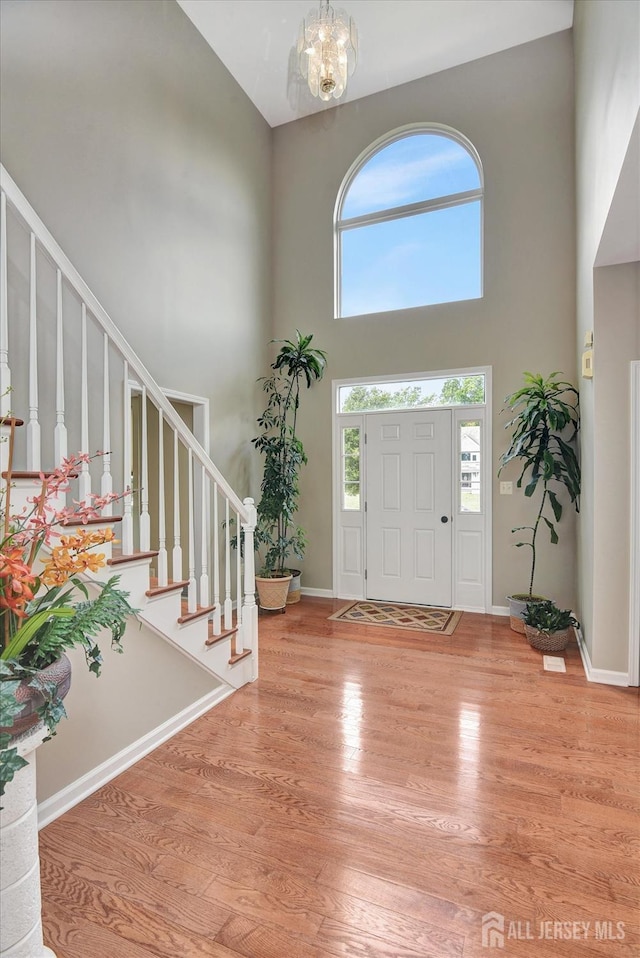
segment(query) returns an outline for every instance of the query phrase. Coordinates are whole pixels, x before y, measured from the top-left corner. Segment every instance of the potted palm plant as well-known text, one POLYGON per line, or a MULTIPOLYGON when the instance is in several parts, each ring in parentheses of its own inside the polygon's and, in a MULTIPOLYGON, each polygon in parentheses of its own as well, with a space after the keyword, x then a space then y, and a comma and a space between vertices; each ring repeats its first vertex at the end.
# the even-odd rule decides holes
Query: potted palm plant
POLYGON ((531 548, 531 562, 528 591, 508 596, 511 628, 524 634, 523 614, 527 605, 542 598, 533 594, 537 555, 537 538, 542 522, 547 527, 552 545, 559 541, 556 525, 561 519, 564 510, 558 494, 564 491, 578 513, 581 482, 580 467, 577 452, 577 440, 580 424, 578 391, 569 383, 559 378, 560 372, 553 372, 546 378, 525 371, 524 386, 505 398, 506 407, 513 415, 504 428, 512 430, 508 449, 501 455, 499 475, 510 462, 517 462, 520 472, 516 484, 519 489, 524 485, 524 493, 527 498, 539 497, 536 515, 532 525, 515 527, 511 532, 525 535, 515 546, 531 548))
POLYGON ((305 531, 294 521, 298 506, 300 469, 307 459, 302 443, 297 434, 297 421, 302 387, 309 388, 323 376, 326 364, 326 353, 311 346, 313 336, 296 332, 295 340, 276 340, 282 347, 271 366, 272 374, 260 380, 267 399, 266 409, 258 419, 260 434, 251 441, 264 458, 264 464, 255 541, 263 556, 261 574, 256 577, 260 606, 272 610, 285 609, 292 571, 289 567, 290 558, 302 559, 306 545, 305 531))

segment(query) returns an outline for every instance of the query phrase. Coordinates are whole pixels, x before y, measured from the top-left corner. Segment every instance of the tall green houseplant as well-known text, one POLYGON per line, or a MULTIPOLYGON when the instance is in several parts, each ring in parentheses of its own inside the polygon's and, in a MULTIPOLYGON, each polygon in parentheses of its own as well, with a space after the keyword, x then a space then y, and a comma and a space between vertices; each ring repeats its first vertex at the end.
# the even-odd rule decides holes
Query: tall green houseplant
POLYGON ((526 497, 540 496, 536 517, 532 525, 516 527, 511 531, 529 534, 515 545, 531 548, 531 564, 527 596, 532 598, 537 556, 537 536, 542 522, 548 528, 551 543, 557 544, 559 540, 555 524, 560 521, 563 513, 563 506, 558 497, 559 490, 565 490, 576 511, 579 512, 580 482, 580 468, 577 452, 577 439, 580 425, 578 392, 570 383, 559 379, 560 372, 553 372, 546 378, 525 371, 523 387, 506 397, 505 405, 514 415, 504 428, 511 430, 511 439, 508 449, 501 455, 499 475, 503 468, 513 461, 517 462, 521 470, 516 486, 520 488, 525 485, 524 492, 526 497))
POLYGON ((274 340, 282 346, 272 366, 273 374, 260 380, 267 398, 266 408, 258 420, 261 434, 252 440, 255 447, 264 457, 264 468, 261 486, 261 497, 257 510, 256 545, 264 547, 264 574, 268 576, 281 576, 285 574, 290 556, 302 559, 306 543, 305 532, 295 521, 298 505, 300 467, 308 461, 303 446, 297 434, 297 419, 302 388, 309 388, 323 376, 327 361, 325 352, 311 346, 313 335, 303 335, 297 330, 295 340, 274 340))

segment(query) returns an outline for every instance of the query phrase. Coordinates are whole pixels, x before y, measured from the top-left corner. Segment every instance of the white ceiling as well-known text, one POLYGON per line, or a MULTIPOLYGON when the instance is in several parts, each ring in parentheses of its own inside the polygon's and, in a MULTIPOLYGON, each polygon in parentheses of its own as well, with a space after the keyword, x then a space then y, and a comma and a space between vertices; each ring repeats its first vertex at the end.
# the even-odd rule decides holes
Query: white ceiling
MULTIPOLYGON (((573 0, 337 0, 335 6, 344 7, 356 21, 360 42, 359 62, 344 97, 331 103, 337 105, 572 27, 573 0)), ((330 107, 310 95, 295 68, 295 47, 300 21, 314 5, 311 0, 177 0, 182 8, 270 125, 273 127, 330 107)))

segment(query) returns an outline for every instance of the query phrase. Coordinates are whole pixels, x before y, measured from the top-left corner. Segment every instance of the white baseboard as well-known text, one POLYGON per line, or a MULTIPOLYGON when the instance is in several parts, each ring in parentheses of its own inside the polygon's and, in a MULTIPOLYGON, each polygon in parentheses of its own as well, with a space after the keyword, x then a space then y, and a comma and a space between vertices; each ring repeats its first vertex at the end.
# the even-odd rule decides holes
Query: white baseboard
POLYGON ((510 612, 509 611, 509 607, 501 606, 495 606, 495 605, 491 607, 491 614, 495 615, 504 616, 509 616, 510 612))
POLYGON ((630 683, 628 673, 602 669, 597 669, 592 666, 588 649, 585 642, 580 628, 575 628, 578 645, 586 677, 589 682, 604 684, 621 687, 628 687, 630 683))
POLYGON ((334 594, 332 590, 328 589, 318 589, 314 588, 302 587, 301 590, 302 595, 307 595, 313 597, 334 598, 334 594))
POLYGON ((38 805, 38 829, 43 828, 118 775, 226 698, 235 691, 231 686, 223 685, 195 702, 98 766, 38 805))

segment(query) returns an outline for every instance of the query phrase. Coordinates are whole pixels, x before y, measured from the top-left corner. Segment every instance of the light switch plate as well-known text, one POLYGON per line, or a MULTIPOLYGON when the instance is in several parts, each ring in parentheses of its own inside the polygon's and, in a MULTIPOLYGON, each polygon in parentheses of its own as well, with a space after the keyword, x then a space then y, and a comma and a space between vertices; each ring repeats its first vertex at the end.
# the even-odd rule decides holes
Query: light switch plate
POLYGON ((500 481, 500 495, 512 495, 513 491, 513 481, 500 481))

